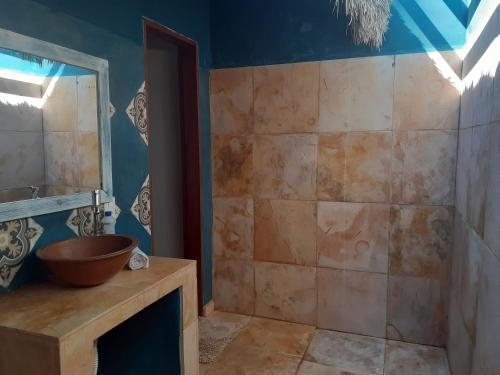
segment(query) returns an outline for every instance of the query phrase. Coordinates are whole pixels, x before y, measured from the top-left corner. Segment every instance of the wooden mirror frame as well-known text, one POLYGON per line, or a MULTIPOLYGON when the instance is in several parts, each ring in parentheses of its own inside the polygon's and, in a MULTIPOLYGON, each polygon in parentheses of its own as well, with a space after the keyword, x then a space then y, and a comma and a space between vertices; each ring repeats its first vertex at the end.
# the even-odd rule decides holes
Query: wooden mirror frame
MULTIPOLYGON (((8 49, 19 52, 53 60, 66 64, 84 68, 96 72, 97 78, 97 89, 99 148, 101 191, 101 203, 107 203, 111 201, 113 196, 111 152, 111 141, 109 99, 109 66, 108 61, 100 58, 16 33, 0 28, 0 48, 8 49)), ((78 208, 92 205, 92 192, 79 193, 0 203, 0 222, 78 208)))

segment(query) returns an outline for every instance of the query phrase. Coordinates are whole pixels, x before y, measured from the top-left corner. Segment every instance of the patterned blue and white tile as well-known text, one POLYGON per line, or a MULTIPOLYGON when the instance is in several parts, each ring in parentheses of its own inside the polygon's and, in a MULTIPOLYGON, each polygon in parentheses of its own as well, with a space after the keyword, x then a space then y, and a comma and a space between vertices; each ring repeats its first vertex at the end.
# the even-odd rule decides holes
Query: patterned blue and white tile
POLYGON ((43 232, 43 228, 31 218, 25 218, 4 222, 0 222, 0 287, 8 288, 21 266, 23 261, 33 248, 43 232))
POLYGON ((151 233, 151 219, 150 198, 149 175, 148 175, 141 188, 131 208, 131 211, 133 215, 150 235, 151 233))
POLYGON ((109 118, 111 119, 114 115, 116 113, 116 109, 112 103, 110 101, 109 103, 109 118))
MULTIPOLYGON (((94 217, 92 207, 82 207, 84 208, 79 208, 72 211, 66 222, 66 224, 76 235, 81 237, 90 236, 94 235, 94 217)), ((115 203, 113 215, 116 219, 120 215, 121 211, 119 207, 115 203)), ((102 223, 99 223, 98 232, 102 233, 103 228, 102 223)), ((105 210, 101 210, 100 217, 102 219, 104 214, 103 211, 105 210)))
POLYGON ((139 133, 144 142, 148 145, 148 136, 147 132, 148 128, 147 111, 146 103, 145 82, 141 86, 130 103, 126 110, 127 114, 139 133))

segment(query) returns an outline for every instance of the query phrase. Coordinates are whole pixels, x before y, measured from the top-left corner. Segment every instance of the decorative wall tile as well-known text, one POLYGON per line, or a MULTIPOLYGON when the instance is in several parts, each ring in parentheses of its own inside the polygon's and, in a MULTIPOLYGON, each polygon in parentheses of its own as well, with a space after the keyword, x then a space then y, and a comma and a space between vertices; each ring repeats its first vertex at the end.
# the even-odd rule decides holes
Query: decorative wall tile
POLYGON ((150 196, 149 175, 148 175, 141 188, 130 210, 131 210, 132 214, 139 222, 150 235, 151 233, 151 215, 150 196))
POLYGON ((274 136, 255 136, 254 166, 255 190, 257 197, 262 198, 289 199, 315 199, 316 191, 316 160, 317 136, 306 134, 289 134, 274 136))
POLYGON ((213 252, 214 256, 243 259, 253 259, 254 245, 254 208, 252 199, 238 198, 215 198, 213 202, 213 252))
POLYGON ((257 200, 255 206, 255 260, 289 263, 312 266, 316 265, 316 202, 290 201, 265 200, 257 200))
POLYGON ((389 270, 391 275, 422 277, 438 280, 444 280, 447 274, 448 262, 452 241, 452 225, 453 211, 451 207, 433 206, 391 206, 391 213, 390 261, 389 270))
POLYGON ((221 135, 231 134, 232 135, 244 135, 252 133, 253 111, 253 83, 252 68, 235 68, 231 69, 211 70, 210 75, 211 127, 213 133, 221 135))
MULTIPOLYGON (((460 100, 460 92, 453 86, 445 72, 425 53, 416 54, 397 55, 395 62, 394 119, 394 126, 396 130, 437 129, 456 129, 458 125, 460 100)), ((449 66, 456 74, 460 75, 461 69, 461 62, 455 51, 449 52, 440 52, 440 57, 444 58, 449 66)))
POLYGON ((348 134, 347 147, 346 173, 345 186, 345 195, 346 201, 361 202, 389 202, 390 191, 391 152, 392 132, 357 132, 348 134))
POLYGON ((214 136, 212 146, 213 174, 213 196, 246 197, 251 196, 253 192, 253 137, 214 136))
POLYGON ((213 290, 215 306, 216 309, 224 311, 244 314, 253 315, 254 311, 254 302, 255 298, 254 285, 254 271, 252 261, 245 260, 221 258, 215 257, 214 259, 213 290))
POLYGON ((109 105, 109 115, 110 119, 113 117, 116 112, 116 109, 114 105, 110 102, 109 105))
POLYGON ((261 262, 255 262, 255 289, 256 293, 255 314, 259 316, 300 323, 311 324, 315 324, 316 320, 316 268, 300 266, 261 262))
POLYGON ((318 202, 318 235, 317 239, 318 255, 318 266, 344 269, 387 273, 388 265, 389 231, 389 205, 380 204, 326 202, 318 202))
POLYGON ((392 169, 392 203, 420 204, 437 204, 450 205, 454 203, 455 168, 457 145, 457 131, 410 131, 408 132, 398 132, 394 134, 395 139, 392 169))
MULTIPOLYGON (((82 207, 84 208, 79 208, 72 211, 65 224, 78 236, 84 237, 85 236, 94 236, 94 216, 92 207, 82 207)), ((97 229, 98 233, 102 233, 103 227, 102 223, 99 223, 97 229)), ((104 214, 101 210, 100 218, 103 218, 104 214)))
POLYGON ((326 132, 347 130, 351 131, 388 130, 392 129, 393 96, 394 78, 394 56, 380 56, 373 57, 326 61, 320 62, 319 126, 319 131, 326 132))
POLYGON ((470 173, 471 167, 472 137, 472 128, 460 129, 458 142, 457 163, 456 190, 455 206, 457 211, 461 213, 465 217, 470 217, 468 212, 470 195, 470 173))
POLYGON ((290 64, 258 67, 254 67, 254 127, 255 133, 262 134, 305 132, 311 132, 317 128, 318 118, 319 62, 310 62, 308 63, 290 64))
POLYGON ((447 313, 448 296, 443 291, 443 287, 440 281, 427 278, 413 277, 389 276, 388 306, 387 317, 387 337, 391 339, 415 343, 437 346, 444 346, 446 342, 447 323, 446 319, 447 313))
POLYGON ((32 219, 20 219, 4 222, 0 222, 0 286, 4 288, 8 288, 21 266, 23 261, 33 248, 43 232, 43 228, 32 219))
POLYGON ((383 374, 384 366, 385 340, 378 338, 368 337, 339 332, 320 330, 316 330, 312 341, 303 360, 313 363, 317 363, 329 366, 329 371, 321 372, 303 372, 304 375, 314 374, 323 375, 331 374, 334 375, 362 375, 366 374, 375 375, 379 375, 383 374))
POLYGON ((147 145, 148 143, 148 130, 147 109, 145 87, 144 81, 143 83, 135 95, 132 99, 126 110, 127 114, 134 125, 138 131, 141 137, 147 145))
POLYGON ((336 133, 334 134, 320 134, 318 140, 317 181, 317 199, 324 200, 343 201, 345 197, 345 173, 346 153, 347 133, 336 133))
POLYGON ((470 182, 470 193, 468 201, 469 205, 468 209, 469 219, 472 226, 481 238, 484 238, 485 226, 486 197, 488 182, 490 175, 490 139, 492 126, 480 126, 472 128, 471 151, 470 182))
POLYGON ((437 348, 394 341, 388 341, 386 345, 386 357, 385 370, 384 374, 391 375, 450 375, 446 352, 443 348, 437 348))
POLYGON ((387 275, 364 272, 338 270, 322 268, 318 268, 318 327, 328 329, 379 337, 385 337, 387 294, 387 275))

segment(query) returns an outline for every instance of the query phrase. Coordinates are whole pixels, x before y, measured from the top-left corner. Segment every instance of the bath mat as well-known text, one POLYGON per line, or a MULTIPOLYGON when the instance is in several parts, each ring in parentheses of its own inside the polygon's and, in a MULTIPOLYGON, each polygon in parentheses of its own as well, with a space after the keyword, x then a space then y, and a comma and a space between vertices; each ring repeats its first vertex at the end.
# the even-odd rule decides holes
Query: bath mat
POLYGON ((238 335, 242 328, 244 328, 248 322, 249 318, 237 319, 225 319, 214 317, 200 317, 199 320, 200 340, 199 347, 200 355, 199 362, 203 364, 209 364, 213 363, 231 341, 238 335))

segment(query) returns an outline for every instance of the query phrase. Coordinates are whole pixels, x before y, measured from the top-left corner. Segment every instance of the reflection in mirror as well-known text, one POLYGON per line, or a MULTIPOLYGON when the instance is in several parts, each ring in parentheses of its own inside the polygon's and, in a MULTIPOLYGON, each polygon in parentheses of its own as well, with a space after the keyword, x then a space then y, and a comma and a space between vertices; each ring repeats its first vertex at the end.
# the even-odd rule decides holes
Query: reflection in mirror
POLYGON ((99 162, 99 144, 97 90, 97 72, 19 52, 0 48, 0 203, 90 191, 101 187, 99 162))

